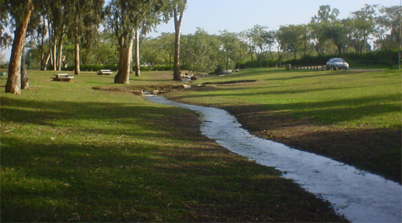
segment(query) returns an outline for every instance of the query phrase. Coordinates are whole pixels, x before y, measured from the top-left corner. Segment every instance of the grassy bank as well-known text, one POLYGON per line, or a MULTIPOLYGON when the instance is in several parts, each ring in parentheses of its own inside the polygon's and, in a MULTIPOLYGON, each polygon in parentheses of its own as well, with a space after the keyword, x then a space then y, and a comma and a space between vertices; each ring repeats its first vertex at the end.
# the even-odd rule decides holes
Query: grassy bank
MULTIPOLYGON (((316 198, 288 180, 282 179, 274 169, 260 166, 225 150, 201 135, 198 128, 199 124, 195 114, 183 109, 153 104, 138 96, 122 92, 94 91, 93 87, 122 86, 111 84, 114 76, 98 76, 94 73, 84 73, 75 77, 74 82, 69 83, 49 81, 55 72, 29 72, 31 89, 18 96, 1 92, 1 222, 34 221, 44 222, 91 221, 296 221, 310 222, 314 221, 342 221, 326 203, 316 198)), ((132 85, 165 84, 170 83, 170 76, 163 73, 150 72, 132 80, 132 85)), ((4 86, 6 80, 2 77, 0 85, 4 86)))
POLYGON ((260 136, 278 141, 294 147, 331 157, 335 159, 384 176, 395 181, 401 182, 401 146, 402 104, 401 73, 397 70, 360 70, 338 71, 290 71, 271 69, 249 69, 241 72, 223 77, 217 77, 203 78, 195 83, 218 82, 183 92, 178 91, 167 94, 172 99, 187 102, 221 107, 233 113, 245 127, 260 136), (240 82, 248 79, 251 82, 240 82))

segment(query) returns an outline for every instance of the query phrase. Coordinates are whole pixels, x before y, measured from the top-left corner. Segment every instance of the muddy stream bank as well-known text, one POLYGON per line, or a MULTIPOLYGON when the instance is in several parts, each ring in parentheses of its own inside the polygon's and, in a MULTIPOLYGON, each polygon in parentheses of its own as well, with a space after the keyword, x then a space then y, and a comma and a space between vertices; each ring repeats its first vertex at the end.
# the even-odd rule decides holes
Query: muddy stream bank
POLYGON ((243 129, 234 117, 224 110, 215 108, 191 105, 168 100, 160 96, 146 96, 148 100, 155 103, 181 107, 195 111, 200 115, 201 127, 201 133, 212 139, 225 148, 233 152, 253 160, 262 165, 273 167, 283 172, 283 177, 291 179, 302 186, 303 188, 321 198, 329 201, 337 212, 344 215, 348 219, 353 222, 401 222, 401 206, 402 186, 399 184, 384 178, 380 176, 363 171, 349 165, 315 154, 294 149, 285 145, 251 135, 247 130, 243 129))

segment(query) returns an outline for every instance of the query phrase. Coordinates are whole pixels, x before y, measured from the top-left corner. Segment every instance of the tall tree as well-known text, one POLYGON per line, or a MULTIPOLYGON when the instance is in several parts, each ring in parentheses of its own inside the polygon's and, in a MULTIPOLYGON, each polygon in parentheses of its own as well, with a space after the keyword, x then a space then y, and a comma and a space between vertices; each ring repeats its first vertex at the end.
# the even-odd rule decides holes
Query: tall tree
POLYGON ((325 54, 330 48, 331 43, 328 38, 326 34, 327 29, 329 26, 329 24, 340 22, 337 18, 339 14, 339 10, 335 8, 333 9, 328 5, 321 5, 316 15, 313 16, 309 25, 308 26, 309 33, 311 45, 313 46, 316 51, 318 55, 325 54))
POLYGON ((80 72, 80 45, 85 44, 88 48, 93 41, 97 32, 98 27, 101 21, 101 16, 104 3, 104 0, 68 0, 67 3, 68 13, 70 18, 73 18, 73 21, 69 23, 68 30, 68 35, 70 39, 74 41, 74 71, 77 76, 80 72))
POLYGON ((22 53, 26 37, 26 33, 30 19, 32 11, 34 10, 34 6, 31 0, 7 0, 3 6, 10 9, 10 14, 14 20, 16 29, 15 28, 14 36, 8 72, 8 77, 5 91, 9 93, 20 94, 21 92, 21 61, 22 53))
POLYGON ((213 70, 218 59, 218 52, 221 44, 218 40, 217 36, 210 35, 204 30, 198 27, 196 31, 193 35, 187 35, 183 37, 183 48, 182 52, 186 60, 182 62, 187 62, 184 65, 190 70, 195 72, 204 71, 208 71, 213 70))
POLYGON ((297 52, 304 47, 305 41, 306 41, 305 36, 306 34, 304 25, 289 25, 287 26, 281 26, 279 30, 277 35, 279 44, 281 45, 281 49, 286 51, 293 52, 294 56, 294 59, 297 59, 297 52))
POLYGON ((181 76, 180 65, 180 44, 181 32, 181 28, 183 17, 184 12, 186 8, 187 2, 187 0, 167 0, 170 2, 173 15, 175 31, 175 35, 174 54, 173 75, 173 80, 181 81, 182 80, 181 76))
POLYGON ((324 24, 323 31, 325 38, 331 41, 336 46, 338 51, 338 55, 341 56, 346 50, 351 40, 350 34, 351 30, 350 20, 349 19, 345 19, 341 21, 336 21, 332 23, 328 23, 324 24))
POLYGON ((399 6, 394 6, 390 7, 384 7, 380 8, 381 15, 376 18, 377 31, 376 36, 377 34, 377 40, 378 48, 388 50, 393 49, 397 49, 400 42, 401 41, 400 36, 400 17, 402 13, 402 8, 399 6))
POLYGON ((159 36, 161 46, 163 51, 167 54, 167 58, 166 61, 169 65, 169 66, 173 67, 173 63, 174 47, 175 35, 172 33, 162 33, 160 37, 159 36))
POLYGON ((49 43, 49 58, 50 66, 52 70, 61 70, 62 65, 63 45, 63 39, 67 31, 67 27, 69 26, 69 22, 72 21, 70 16, 68 13, 67 1, 59 0, 42 0, 43 6, 43 19, 48 20, 45 22, 49 38, 48 45, 49 43))
POLYGON ((317 15, 313 16, 312 21, 312 23, 326 23, 335 22, 337 19, 338 14, 339 16, 339 10, 335 8, 333 9, 328 5, 321 5, 318 10, 317 15))
POLYGON ((249 50, 251 58, 252 61, 254 53, 258 62, 261 62, 262 58, 264 52, 271 49, 271 48, 274 43, 274 37, 273 32, 266 31, 267 27, 262 26, 258 25, 255 25, 254 27, 250 29, 243 32, 242 33, 243 38, 245 42, 249 45, 249 50))
POLYGON ((362 9, 358 11, 352 12, 351 24, 353 28, 352 30, 352 35, 353 39, 352 44, 355 49, 356 53, 362 54, 365 49, 367 50, 371 48, 368 42, 370 35, 374 34, 375 30, 375 23, 376 11, 377 5, 366 5, 362 9))
POLYGON ((162 9, 164 5, 162 0, 145 0, 141 1, 119 0, 111 0, 106 8, 107 20, 107 27, 113 31, 119 42, 119 68, 114 80, 115 83, 129 84, 129 77, 131 69, 131 65, 133 42, 136 29, 137 31, 142 26, 149 27, 151 21, 158 21, 153 19, 145 21, 151 17, 155 19, 155 15, 160 15, 162 9))

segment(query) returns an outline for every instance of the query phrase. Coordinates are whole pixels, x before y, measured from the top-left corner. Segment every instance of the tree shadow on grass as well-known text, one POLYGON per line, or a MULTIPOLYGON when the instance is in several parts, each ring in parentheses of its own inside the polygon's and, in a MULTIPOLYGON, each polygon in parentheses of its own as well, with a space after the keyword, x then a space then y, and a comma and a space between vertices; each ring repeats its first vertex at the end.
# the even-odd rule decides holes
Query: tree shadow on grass
POLYGON ((97 148, 74 144, 62 144, 52 145, 28 143, 24 139, 14 143, 26 146, 18 148, 6 147, 2 148, 2 221, 134 221, 154 221, 158 220, 171 221, 252 221, 258 219, 262 221, 282 221, 297 220, 302 221, 331 220, 338 219, 325 203, 315 198, 287 180, 278 177, 278 172, 260 166, 221 149, 214 144, 209 146, 201 145, 202 150, 188 149, 186 145, 158 147, 154 145, 128 145, 124 148, 106 147, 97 148))
POLYGON ((279 173, 271 168, 263 167, 229 152, 199 134, 199 123, 194 113, 185 112, 181 109, 169 107, 135 106, 123 103, 110 105, 106 103, 41 102, 9 98, 3 101, 1 118, 9 127, 29 125, 40 130, 37 137, 24 137, 16 130, 4 129, 2 136, 1 163, 2 168, 1 213, 2 221, 110 221, 301 221, 340 221, 345 219, 337 217, 328 205, 289 181, 278 177, 279 173), (49 135, 54 131, 58 133, 56 139, 49 139, 49 135), (111 125, 110 131, 98 123, 111 125), (85 141, 89 135, 93 140, 85 141))

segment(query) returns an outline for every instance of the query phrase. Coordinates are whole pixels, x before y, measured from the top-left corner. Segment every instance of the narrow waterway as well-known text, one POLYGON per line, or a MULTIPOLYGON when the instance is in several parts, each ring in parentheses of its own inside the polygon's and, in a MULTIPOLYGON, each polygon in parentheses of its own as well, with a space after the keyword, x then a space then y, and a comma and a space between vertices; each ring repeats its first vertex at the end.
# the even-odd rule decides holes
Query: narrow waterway
POLYGON ((402 186, 399 184, 385 179, 377 175, 366 172, 340 162, 318 155, 291 148, 285 145, 251 135, 247 130, 243 129, 234 116, 224 110, 215 108, 191 105, 171 101, 159 96, 147 96, 148 100, 156 103, 181 107, 196 111, 200 116, 202 134, 214 140, 220 145, 233 152, 253 160, 262 165, 273 167, 283 172, 283 177, 291 179, 302 186, 303 188, 321 198, 329 201, 338 213, 342 214, 348 219, 353 222, 402 222, 401 214, 402 186))

